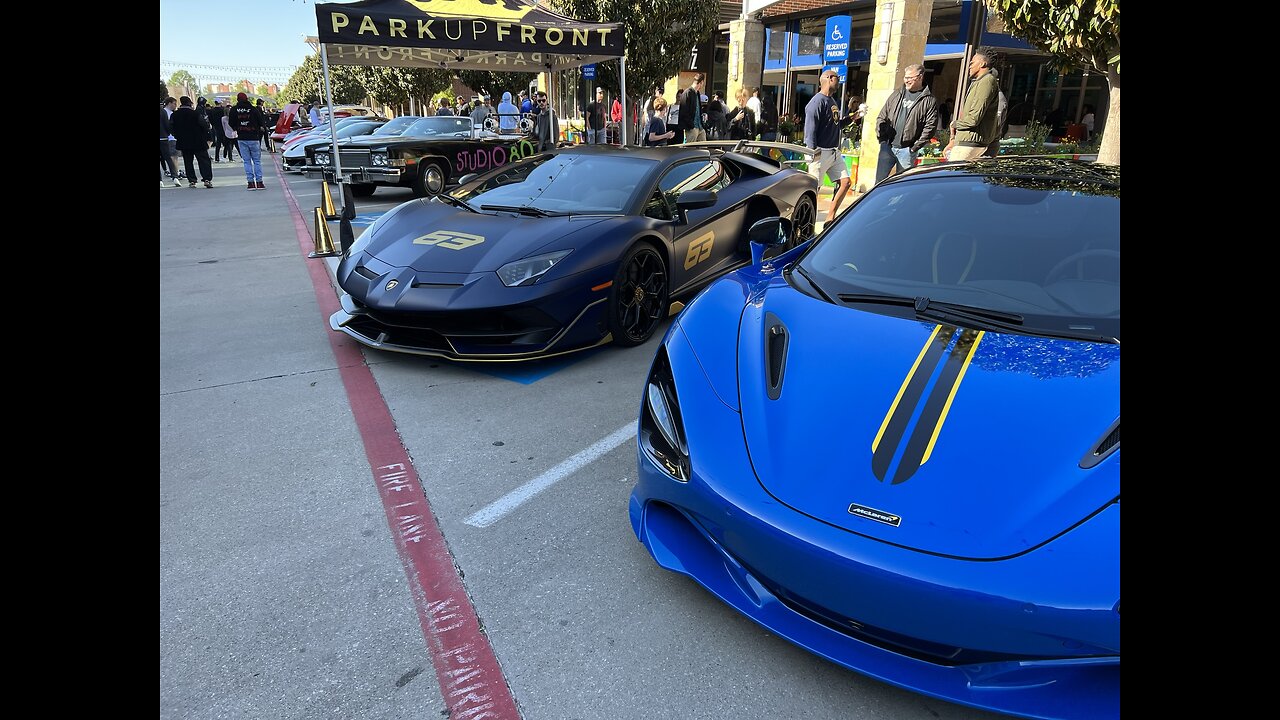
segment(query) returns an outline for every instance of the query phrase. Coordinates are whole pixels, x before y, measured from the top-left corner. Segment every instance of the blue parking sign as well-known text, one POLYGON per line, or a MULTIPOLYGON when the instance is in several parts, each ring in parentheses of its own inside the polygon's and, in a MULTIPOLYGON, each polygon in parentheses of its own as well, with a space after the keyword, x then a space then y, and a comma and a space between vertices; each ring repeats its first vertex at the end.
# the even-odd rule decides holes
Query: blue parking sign
POLYGON ((596 64, 588 64, 582 66, 582 75, 584 79, 595 79, 596 75, 596 64))
POLYGON ((851 25, 851 16, 835 16, 827 18, 824 42, 824 62, 829 64, 834 63, 843 63, 847 61, 849 56, 851 25))
POLYGON ((822 73, 826 73, 828 71, 832 71, 836 72, 839 78, 842 83, 847 80, 847 66, 841 62, 840 64, 828 65, 823 68, 822 73))

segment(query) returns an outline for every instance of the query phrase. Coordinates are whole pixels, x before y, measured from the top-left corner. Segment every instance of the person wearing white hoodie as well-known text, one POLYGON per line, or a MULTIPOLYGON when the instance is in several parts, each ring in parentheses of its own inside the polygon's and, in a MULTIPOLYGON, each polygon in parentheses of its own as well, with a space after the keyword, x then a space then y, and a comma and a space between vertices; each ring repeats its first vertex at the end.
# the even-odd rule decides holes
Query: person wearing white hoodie
POLYGON ((502 96, 502 100, 498 106, 499 126, 502 132, 513 132, 516 130, 520 112, 519 108, 512 102, 512 96, 510 92, 504 92, 502 96))

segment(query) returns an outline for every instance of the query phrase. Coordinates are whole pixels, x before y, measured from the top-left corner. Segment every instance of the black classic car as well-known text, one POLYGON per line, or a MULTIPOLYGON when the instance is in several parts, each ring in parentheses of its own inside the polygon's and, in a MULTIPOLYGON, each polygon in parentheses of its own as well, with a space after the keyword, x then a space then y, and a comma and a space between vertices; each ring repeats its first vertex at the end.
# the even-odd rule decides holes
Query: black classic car
MULTIPOLYGON (((485 130, 474 130, 469 117, 435 116, 422 118, 395 138, 366 138, 356 141, 340 143, 342 174, 350 179, 354 196, 361 197, 372 195, 378 186, 411 187, 416 197, 434 196, 454 185, 463 176, 496 168, 537 153, 533 141, 521 135, 499 135, 485 130)), ((304 169, 307 177, 333 179, 333 154, 330 146, 321 145, 308 151, 309 161, 304 169)))

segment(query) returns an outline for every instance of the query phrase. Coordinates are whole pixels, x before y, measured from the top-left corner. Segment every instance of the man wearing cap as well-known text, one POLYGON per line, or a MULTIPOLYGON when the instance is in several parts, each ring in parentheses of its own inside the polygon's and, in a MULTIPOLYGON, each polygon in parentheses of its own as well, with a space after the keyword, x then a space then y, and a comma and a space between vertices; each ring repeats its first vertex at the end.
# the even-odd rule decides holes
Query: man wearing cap
POLYGON ((237 143, 244 166, 248 190, 264 189, 261 159, 261 138, 267 125, 261 111, 250 103, 246 93, 240 92, 237 96, 237 103, 229 110, 229 123, 237 135, 237 143))
POLYGON ((840 136, 838 118, 839 106, 832 96, 840 81, 837 73, 833 69, 822 72, 819 92, 814 95, 805 108, 804 137, 806 147, 818 150, 808 164, 809 173, 820 183, 822 174, 826 174, 837 186, 830 209, 827 215, 827 221, 834 220, 839 206, 850 186, 850 172, 839 151, 840 136))

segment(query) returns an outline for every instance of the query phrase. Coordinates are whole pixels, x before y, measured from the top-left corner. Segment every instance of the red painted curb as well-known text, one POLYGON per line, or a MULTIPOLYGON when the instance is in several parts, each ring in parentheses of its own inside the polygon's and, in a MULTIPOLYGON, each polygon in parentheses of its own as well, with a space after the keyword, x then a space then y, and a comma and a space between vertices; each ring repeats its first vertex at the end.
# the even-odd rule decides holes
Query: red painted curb
MULTIPOLYGON (((481 628, 473 606, 453 562, 452 556, 380 391, 356 343, 329 328, 328 317, 341 307, 323 259, 307 261, 317 300, 351 407, 410 588, 449 717, 454 720, 517 720, 521 717, 492 647, 481 628)), ((315 247, 296 200, 280 170, 279 160, 275 157, 276 173, 292 211, 296 234, 304 259, 315 247)))

